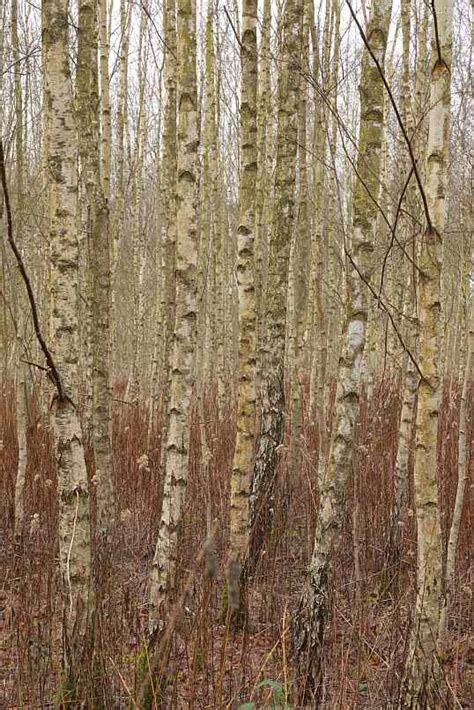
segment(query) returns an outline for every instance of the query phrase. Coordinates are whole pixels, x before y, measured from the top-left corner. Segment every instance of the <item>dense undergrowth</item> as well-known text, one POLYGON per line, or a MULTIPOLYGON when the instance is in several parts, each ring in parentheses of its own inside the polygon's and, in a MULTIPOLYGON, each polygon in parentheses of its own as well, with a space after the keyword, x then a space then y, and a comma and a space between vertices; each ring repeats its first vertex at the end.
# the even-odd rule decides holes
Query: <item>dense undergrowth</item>
MULTIPOLYGON (((292 668, 291 623, 304 582, 318 508, 316 432, 304 416, 296 472, 288 472, 289 425, 279 464, 274 527, 249 588, 250 621, 245 629, 234 634, 222 619, 221 610, 228 531, 229 476, 233 453, 235 418, 233 408, 218 414, 215 394, 209 392, 205 401, 206 432, 212 455, 206 468, 201 464, 199 415, 194 414, 187 504, 181 533, 179 579, 190 588, 179 615, 157 706, 168 708, 208 708, 223 707, 294 707, 296 679, 292 668), (217 578, 209 580, 196 560, 205 540, 208 510, 216 521, 215 547, 219 564, 217 578)), ((385 381, 376 388, 373 400, 362 404, 351 490, 348 495, 342 539, 335 557, 332 585, 332 614, 324 658, 325 678, 323 708, 395 708, 402 681, 403 664, 414 605, 416 562, 415 522, 410 481, 404 520, 395 538, 396 554, 388 555, 386 544, 391 505, 400 403, 397 384, 385 381), (398 561, 389 567, 386 559, 398 561)), ((42 415, 34 398, 29 407, 26 521, 21 540, 13 540, 14 495, 17 454, 14 389, 12 382, 3 382, 1 403, 2 474, 0 482, 1 567, 0 586, 0 707, 51 707, 61 685, 61 611, 57 557, 57 485, 48 415, 42 415)), ((147 627, 147 577, 160 511, 160 446, 161 418, 158 413, 147 450, 147 407, 132 407, 120 401, 124 387, 116 385, 113 419, 114 474, 118 505, 108 577, 104 579, 104 611, 96 661, 91 669, 90 683, 102 689, 96 705, 111 708, 139 707, 141 675, 148 662, 142 655, 147 627)), ((474 684, 472 639, 469 635, 470 586, 469 581, 473 491, 471 485, 465 501, 457 564, 457 585, 450 617, 450 650, 443 662, 452 695, 452 707, 468 707, 474 684)), ((443 534, 445 544, 457 482, 458 393, 446 384, 440 422, 439 476, 443 534)), ((467 441, 472 442, 472 412, 467 441)))

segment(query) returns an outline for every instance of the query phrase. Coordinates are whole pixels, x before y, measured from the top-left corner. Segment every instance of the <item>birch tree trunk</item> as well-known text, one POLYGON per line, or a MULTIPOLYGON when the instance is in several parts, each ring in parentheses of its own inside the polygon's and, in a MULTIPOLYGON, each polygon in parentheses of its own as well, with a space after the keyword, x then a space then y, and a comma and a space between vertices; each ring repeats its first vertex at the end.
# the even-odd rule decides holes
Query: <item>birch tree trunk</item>
MULTIPOLYGON (((156 184, 155 188, 156 202, 155 214, 158 227, 153 252, 154 265, 153 274, 156 286, 153 307, 153 322, 151 338, 151 361, 149 385, 149 401, 146 446, 147 455, 155 456, 152 450, 152 438, 154 431, 159 395, 158 386, 163 346, 164 310, 162 306, 166 272, 165 231, 165 223, 166 215, 164 207, 163 193, 162 164, 159 157, 156 173, 156 184)), ((161 156, 162 127, 162 111, 160 107, 157 129, 156 150, 157 156, 161 156)), ((159 72, 158 91, 158 101, 161 108, 163 104, 163 83, 162 79, 163 65, 159 72)))
MULTIPOLYGON (((416 396, 419 379, 414 362, 405 352, 403 359, 403 389, 398 442, 394 475, 394 501, 386 544, 386 562, 387 574, 392 578, 396 575, 398 567, 400 544, 399 530, 406 496, 409 460, 415 416, 416 396)), ((403 0, 401 4, 402 38, 402 65, 400 107, 401 117, 411 137, 413 124, 412 117, 415 112, 410 110, 410 53, 410 20, 411 0, 403 0)), ((410 279, 403 302, 403 314, 414 321, 416 317, 416 284, 410 279)), ((410 344, 411 355, 416 359, 417 355, 417 325, 412 328, 414 332, 410 344)), ((405 228, 404 236, 406 243, 410 236, 406 219, 403 224, 405 228)), ((412 198, 415 187, 411 191, 409 185, 407 198, 412 198)), ((412 148, 415 152, 416 141, 412 139, 412 148)), ((415 206, 410 199, 410 206, 415 212, 415 206)), ((399 270, 403 269, 403 264, 397 264, 399 270)))
POLYGON ((297 141, 298 131, 298 108, 303 6, 302 0, 288 0, 285 7, 283 34, 280 54, 278 128, 274 210, 271 231, 268 280, 265 298, 265 327, 263 360, 264 364, 264 381, 262 385, 262 412, 260 433, 251 488, 250 511, 252 532, 251 551, 251 561, 255 561, 261 549, 266 529, 271 521, 273 505, 273 489, 277 471, 279 450, 283 442, 285 340, 286 324, 288 277, 290 246, 294 226, 297 141))
POLYGON ((147 34, 148 12, 146 4, 141 4, 140 11, 137 81, 138 102, 133 157, 131 195, 131 245, 133 256, 133 286, 134 292, 132 322, 132 363, 125 398, 137 406, 143 393, 143 379, 140 359, 143 342, 145 305, 144 281, 146 258, 145 233, 145 226, 143 218, 144 200, 144 154, 146 149, 147 123, 147 117, 145 103, 145 92, 147 80, 147 63, 148 45, 147 34))
MULTIPOLYGON (((196 370, 195 374, 196 388, 197 412, 199 423, 201 454, 201 479, 204 486, 208 485, 209 462, 212 456, 208 441, 205 418, 205 397, 211 386, 211 368, 217 368, 217 337, 218 333, 217 314, 217 265, 220 248, 219 231, 217 227, 215 194, 214 187, 216 180, 217 159, 216 128, 216 104, 214 66, 214 9, 212 0, 208 0, 205 29, 204 62, 204 75, 202 83, 203 99, 200 103, 204 112, 203 130, 202 166, 198 190, 199 200, 198 290, 199 294, 196 354, 196 370)), ((211 519, 211 510, 207 509, 207 519, 211 519)))
MULTIPOLYGON (((0 334, 1 336, 1 354, 0 354, 3 371, 1 395, 3 402, 6 399, 8 366, 8 355, 9 343, 7 305, 5 297, 2 301, 0 334)), ((5 108, 4 99, 4 72, 5 50, 5 35, 4 28, 5 0, 0 0, 0 133, 3 137, 4 123, 4 112, 5 108)), ((6 247, 5 240, 2 234, 1 257, 1 275, 3 283, 6 283, 6 247)), ((0 220, 3 220, 3 200, 0 200, 0 220)), ((4 441, 0 438, 0 451, 3 451, 4 441)))
MULTIPOLYGON (((128 58, 130 35, 130 17, 131 5, 127 5, 125 0, 120 0, 120 43, 119 66, 119 83, 116 122, 117 127, 116 134, 116 195, 113 222, 113 233, 111 271, 111 305, 113 324, 118 320, 115 307, 117 284, 117 273, 119 262, 119 246, 123 241, 125 229, 126 166, 125 158, 128 139, 128 77, 129 73, 128 58)), ((117 349, 117 340, 115 336, 113 346, 113 354, 117 349)), ((115 371, 115 356, 112 362, 112 370, 115 371)))
MULTIPOLYGON (((322 69, 318 68, 325 93, 331 89, 334 110, 331 125, 327 126, 327 114, 317 91, 314 91, 315 111, 313 175, 314 187, 314 214, 312 243, 312 299, 307 310, 307 323, 313 329, 308 339, 314 344, 310 370, 309 414, 311 424, 317 424, 318 446, 318 479, 320 479, 327 465, 328 445, 327 391, 330 375, 328 353, 331 353, 331 325, 334 329, 335 314, 334 296, 326 293, 325 282, 336 283, 332 275, 337 250, 335 221, 336 181, 334 167, 325 180, 327 147, 329 147, 329 155, 334 166, 337 141, 338 119, 337 107, 340 41, 340 4, 336 1, 333 5, 334 20, 334 36, 332 61, 329 68, 329 54, 331 41, 328 15, 325 21, 323 37, 323 56, 325 60, 322 69), (329 146, 325 133, 330 127, 329 146), (324 221, 326 221, 326 235, 323 234, 324 221)), ((313 34, 313 51, 317 54, 317 39, 314 27, 313 34)), ((316 56, 313 61, 315 70, 319 62, 316 56)))
MULTIPOLYGON (((177 102, 176 79, 177 65, 176 54, 177 50, 176 39, 176 0, 167 0, 164 29, 165 49, 165 82, 167 97, 164 122, 162 172, 163 178, 165 222, 164 233, 164 270, 161 303, 161 321, 164 325, 161 374, 162 408, 167 413, 170 393, 170 351, 174 325, 175 301, 176 225, 176 211, 177 207, 176 190, 177 166, 177 125, 176 116, 177 102)), ((166 442, 168 419, 165 415, 161 441, 166 442)), ((166 447, 162 444, 162 461, 165 460, 166 447)))
MULTIPOLYGON (((369 292, 364 282, 370 282, 375 266, 373 262, 377 209, 372 199, 378 196, 383 126, 383 108, 384 102, 383 83, 375 63, 366 48, 363 55, 360 85, 360 106, 359 153, 357 168, 358 180, 354 188, 352 250, 350 261, 348 302, 343 349, 339 365, 339 375, 331 442, 327 466, 321 481, 320 502, 313 553, 309 568, 307 581, 293 629, 293 636, 302 691, 300 700, 304 703, 317 702, 321 690, 323 641, 329 612, 330 566, 333 547, 337 542, 342 522, 344 503, 352 462, 356 421, 358 414, 362 365, 369 307, 369 292)), ((372 6, 371 16, 366 34, 371 50, 383 69, 391 7, 389 0, 377 0, 372 6)))
POLYGON ((445 225, 446 196, 449 132, 452 29, 452 0, 435 0, 433 21, 431 87, 428 139, 426 158, 426 196, 431 219, 422 238, 419 262, 418 295, 420 326, 419 366, 423 375, 418 388, 414 482, 418 550, 417 567, 417 592, 416 611, 407 663, 406 703, 434 706, 441 701, 442 690, 440 669, 436 656, 442 594, 442 548, 437 479, 437 428, 442 386, 441 377, 441 345, 443 330, 441 311, 441 283, 442 249, 445 225))
POLYGON ((59 499, 59 545, 64 611, 63 636, 66 680, 73 694, 83 680, 84 657, 87 651, 92 597, 90 584, 91 562, 88 485, 81 428, 76 406, 77 398, 78 336, 77 308, 78 256, 76 222, 77 198, 77 140, 73 114, 72 91, 68 55, 68 0, 42 0, 42 25, 45 116, 47 175, 49 191, 49 238, 51 254, 52 330, 53 343, 52 352, 61 377, 63 396, 56 396, 54 403, 54 431, 58 471, 59 499))
POLYGON ((204 55, 205 55, 205 72, 203 82, 203 91, 204 95, 203 106, 204 114, 202 164, 202 173, 199 186, 200 200, 198 275, 199 292, 201 296, 199 306, 196 377, 198 392, 198 407, 201 424, 201 440, 203 444, 204 458, 209 455, 205 441, 203 409, 205 393, 210 383, 211 366, 217 369, 218 301, 216 291, 218 275, 217 264, 221 247, 216 216, 215 186, 217 165, 216 158, 216 113, 214 67, 214 47, 213 6, 210 0, 207 9, 204 55))
MULTIPOLYGON (((208 7, 208 13, 206 33, 206 82, 205 137, 204 160, 208 162, 208 182, 207 186, 209 206, 209 227, 212 238, 212 251, 214 264, 213 277, 214 281, 212 289, 208 288, 208 314, 210 322, 209 328, 211 341, 213 345, 208 363, 213 363, 217 380, 219 411, 219 417, 222 417, 226 406, 224 364, 224 286, 225 282, 224 259, 225 244, 221 216, 221 196, 219 186, 220 163, 219 156, 218 123, 214 37, 214 25, 216 21, 216 8, 211 0, 208 7)), ((206 376, 207 368, 204 363, 203 371, 206 376)), ((210 377, 205 378, 208 382, 210 377)))
POLYGON ((98 52, 96 28, 97 22, 97 0, 80 0, 79 9, 77 88, 77 113, 78 143, 88 208, 88 228, 91 244, 91 260, 92 334, 92 369, 93 391, 92 436, 94 453, 97 512, 97 532, 102 536, 108 536, 114 516, 114 494, 112 474, 112 460, 110 426, 111 419, 110 350, 110 269, 109 214, 108 202, 105 196, 101 172, 101 153, 98 72, 98 52))
MULTIPOLYGON (((5 0, 0 0, 0 129, 3 136, 4 120, 4 114, 5 110, 4 103, 4 78, 5 48, 5 6, 6 8, 5 0)), ((3 203, 2 205, 2 215, 3 213, 3 203)))
MULTIPOLYGON (((468 462, 467 432, 469 401, 469 393, 472 381, 474 366, 474 299, 471 294, 470 312, 468 316, 469 324, 467 357, 465 363, 461 397, 458 448, 458 477, 455 502, 448 541, 445 578, 445 592, 440 620, 439 639, 439 646, 441 651, 445 651, 448 644, 448 616, 455 586, 455 578, 456 558, 465 493, 468 476, 467 462, 468 462)), ((468 323, 464 323, 465 328, 468 323)))
MULTIPOLYGON (((22 531, 25 517, 25 492, 27 457, 27 441, 26 436, 27 414, 27 396, 26 369, 24 365, 20 362, 17 367, 16 382, 16 416, 18 448, 18 459, 17 472, 15 486, 15 512, 14 525, 15 537, 19 539, 22 531)), ((17 357, 22 357, 20 350, 17 357)))
MULTIPOLYGON (((424 96, 427 83, 425 69, 427 54, 428 6, 423 6, 423 16, 417 34, 417 46, 413 96, 411 102, 411 111, 409 107, 409 57, 408 53, 410 34, 409 10, 411 5, 411 0, 404 0, 401 7, 402 11, 403 50, 401 109, 402 117, 407 127, 416 126, 411 139, 413 153, 418 160, 424 148, 424 134, 426 120, 424 114, 424 96)), ((412 360, 408 358, 404 376, 404 386, 395 474, 395 503, 392 523, 394 527, 399 523, 402 512, 407 482, 409 449, 415 417, 416 401, 419 378, 412 360)), ((411 348, 413 356, 417 359, 418 337, 417 305, 415 301, 416 284, 412 276, 411 287, 406 294, 405 306, 407 315, 415 318, 411 348)), ((419 217, 420 223, 423 218, 417 199, 418 187, 413 179, 407 190, 407 198, 410 210, 419 217)), ((422 163, 418 167, 422 173, 422 163)))
POLYGON ((228 573, 229 608, 235 613, 241 607, 240 584, 242 567, 248 551, 249 537, 249 495, 251 474, 254 461, 256 430, 256 320, 255 261, 254 257, 257 160, 257 98, 258 76, 257 39, 257 0, 244 0, 241 49, 242 83, 241 87, 240 128, 241 173, 240 180, 240 222, 237 234, 238 247, 237 275, 239 294, 239 382, 237 420, 237 434, 231 482, 230 519, 230 559, 228 573))
POLYGON ((163 502, 157 542, 151 571, 149 623, 151 632, 162 627, 166 595, 174 590, 176 571, 178 532, 187 484, 190 431, 190 423, 194 376, 197 305, 196 275, 197 271, 197 156, 199 140, 196 69, 196 10, 194 0, 178 0, 177 40, 178 82, 177 93, 178 125, 176 280, 176 296, 175 321, 172 350, 171 392, 169 410, 169 427, 166 445, 165 478, 163 502))
MULTIPOLYGON (((310 234, 309 225, 307 156, 307 99, 308 85, 304 79, 300 84, 298 108, 298 156, 299 190, 296 223, 291 246, 288 298, 288 308, 289 312, 287 336, 288 340, 287 354, 291 393, 291 433, 289 457, 289 470, 292 477, 297 475, 299 468, 301 445, 301 424, 302 420, 301 403, 301 382, 300 375, 302 363, 302 342, 304 334, 307 287, 306 263, 308 263, 310 234)), ((310 12, 309 3, 303 0, 303 15, 301 57, 301 70, 305 76, 309 71, 308 61, 309 51, 309 18, 310 12)))
POLYGON ((100 66, 100 88, 101 110, 101 173, 102 187, 104 198, 108 203, 110 198, 110 176, 111 154, 111 120, 110 97, 109 58, 109 39, 108 16, 108 0, 98 0, 99 42, 100 66))
MULTIPOLYGON (((18 449, 18 461, 15 491, 15 535, 19 536, 23 527, 25 508, 24 496, 26 479, 27 453, 26 429, 27 423, 27 368, 21 361, 23 357, 23 340, 25 332, 24 306, 22 302, 19 308, 16 308, 17 316, 16 320, 18 352, 17 356, 18 360, 15 384, 16 388, 16 414, 18 449)), ((23 210, 24 175, 24 142, 23 99, 20 70, 21 70, 18 28, 18 0, 12 0, 11 9, 11 26, 14 69, 15 117, 16 122, 15 143, 16 165, 16 181, 15 208, 16 240, 22 250, 24 249, 23 210)))
MULTIPOLYGON (((327 346, 327 316, 324 297, 323 278, 326 265, 323 238, 323 227, 327 146, 326 133, 326 112, 324 104, 321 100, 316 85, 313 94, 315 108, 314 115, 313 142, 313 220, 311 257, 310 294, 307 317, 308 327, 312 329, 309 340, 312 344, 312 359, 310 373, 309 414, 311 423, 316 423, 316 416, 318 416, 319 439, 325 430, 324 417, 322 409, 326 376, 327 346)), ((330 2, 326 4, 323 34, 323 46, 322 59, 319 55, 319 43, 316 26, 312 17, 313 69, 314 81, 321 83, 322 91, 327 91, 329 82, 327 74, 330 45, 330 2)), ((324 448, 320 443, 319 448, 321 462, 324 448)))
MULTIPOLYGON (((416 392, 418 385, 418 378, 413 361, 405 356, 404 378, 402 408, 400 420, 397 455, 395 466, 395 504, 392 513, 391 525, 394 529, 400 521, 405 496, 408 467, 408 462, 415 409, 416 392)), ((411 0, 403 0, 401 4, 402 38, 402 69, 400 99, 400 111, 407 130, 412 123, 410 119, 410 59, 410 20, 411 0)), ((411 283, 405 293, 404 306, 404 313, 410 317, 415 316, 415 295, 414 290, 415 284, 411 283)), ((415 348, 412 353, 416 357, 415 348)))
POLYGON ((257 119, 257 167, 255 237, 255 280, 257 317, 257 392, 259 392, 262 375, 263 364, 260 353, 264 335, 264 317, 263 308, 266 285, 268 256, 268 234, 270 190, 272 125, 272 94, 270 66, 271 4, 270 0, 263 0, 262 34, 259 51, 259 77, 257 119))

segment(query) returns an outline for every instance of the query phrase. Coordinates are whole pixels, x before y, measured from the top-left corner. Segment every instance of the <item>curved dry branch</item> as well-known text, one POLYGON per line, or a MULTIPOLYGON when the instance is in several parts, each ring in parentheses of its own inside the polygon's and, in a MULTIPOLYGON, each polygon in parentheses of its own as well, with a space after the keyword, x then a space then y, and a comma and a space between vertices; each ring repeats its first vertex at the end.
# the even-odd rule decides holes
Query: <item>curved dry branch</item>
POLYGON ((36 303, 31 283, 21 254, 14 240, 13 233, 13 221, 7 180, 3 145, 3 141, 0 139, 0 177, 4 196, 7 219, 7 238, 16 260, 20 271, 21 276, 26 288, 31 309, 35 333, 46 360, 48 367, 48 375, 57 389, 58 398, 62 401, 67 399, 58 370, 51 353, 42 334, 36 303))

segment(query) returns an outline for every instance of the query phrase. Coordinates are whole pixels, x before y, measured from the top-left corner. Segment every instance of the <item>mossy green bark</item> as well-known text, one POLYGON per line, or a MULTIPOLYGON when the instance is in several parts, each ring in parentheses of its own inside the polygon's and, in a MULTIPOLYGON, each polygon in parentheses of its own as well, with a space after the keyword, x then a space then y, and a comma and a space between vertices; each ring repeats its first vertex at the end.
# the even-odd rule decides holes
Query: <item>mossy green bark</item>
POLYGON ((251 488, 250 515, 252 530, 250 561, 255 561, 261 549, 267 529, 271 524, 273 505, 273 490, 278 462, 278 452, 283 440, 285 340, 286 336, 288 278, 291 237, 295 224, 295 193, 298 126, 298 110, 303 9, 303 0, 288 0, 285 6, 282 31, 282 40, 279 53, 278 118, 277 150, 275 176, 275 192, 269 250, 268 279, 264 298, 265 332, 260 347, 264 374, 261 385, 262 409, 260 429, 251 488))

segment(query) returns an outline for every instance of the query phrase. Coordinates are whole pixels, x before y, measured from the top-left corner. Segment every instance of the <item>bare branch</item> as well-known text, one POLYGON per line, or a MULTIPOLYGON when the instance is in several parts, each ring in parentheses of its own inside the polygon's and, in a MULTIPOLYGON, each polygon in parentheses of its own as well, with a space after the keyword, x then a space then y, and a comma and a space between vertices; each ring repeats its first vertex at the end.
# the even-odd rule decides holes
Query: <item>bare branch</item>
POLYGON ((226 6, 224 4, 224 8, 223 8, 229 23, 232 29, 238 44, 241 49, 242 49, 242 44, 232 20, 226 6))
POLYGON ((380 302, 383 286, 384 277, 386 268, 387 261, 395 239, 396 231, 397 226, 403 200, 413 172, 413 166, 412 166, 405 182, 399 198, 393 226, 391 233, 391 241, 385 254, 382 266, 379 287, 379 294, 378 301, 380 302))
POLYGON ((380 297, 367 279, 365 279, 351 255, 347 252, 346 253, 350 263, 356 271, 361 279, 369 289, 374 297, 377 298, 378 306, 382 308, 387 314, 393 327, 399 341, 403 349, 408 355, 420 376, 425 381, 427 381, 422 372, 418 364, 410 350, 405 343, 403 338, 398 328, 390 310, 380 298, 380 297))
POLYGON ((369 43, 365 33, 355 13, 349 0, 345 0, 353 19, 358 29, 366 48, 375 64, 383 82, 391 103, 401 131, 406 144, 423 204, 428 229, 431 233, 433 229, 427 200, 425 192, 417 166, 417 161, 413 152, 412 145, 392 92, 390 87, 387 81, 383 70, 369 43))
POLYGON ((35 362, 29 360, 23 359, 21 359, 21 362, 41 370, 45 372, 49 372, 49 369, 35 362))
POLYGON ((31 309, 35 333, 46 360, 48 367, 50 376, 57 390, 58 396, 61 401, 67 399, 56 364, 42 334, 39 319, 38 312, 31 283, 22 257, 15 243, 13 235, 13 221, 7 181, 3 145, 3 141, 0 139, 0 177, 4 196, 7 219, 7 238, 13 252, 26 288, 31 309))
POLYGON ((441 48, 440 44, 438 23, 436 10, 435 5, 435 0, 431 0, 431 6, 433 17, 434 30, 435 34, 435 39, 437 50, 438 59, 437 60, 437 64, 445 64, 444 60, 443 60, 441 48))

